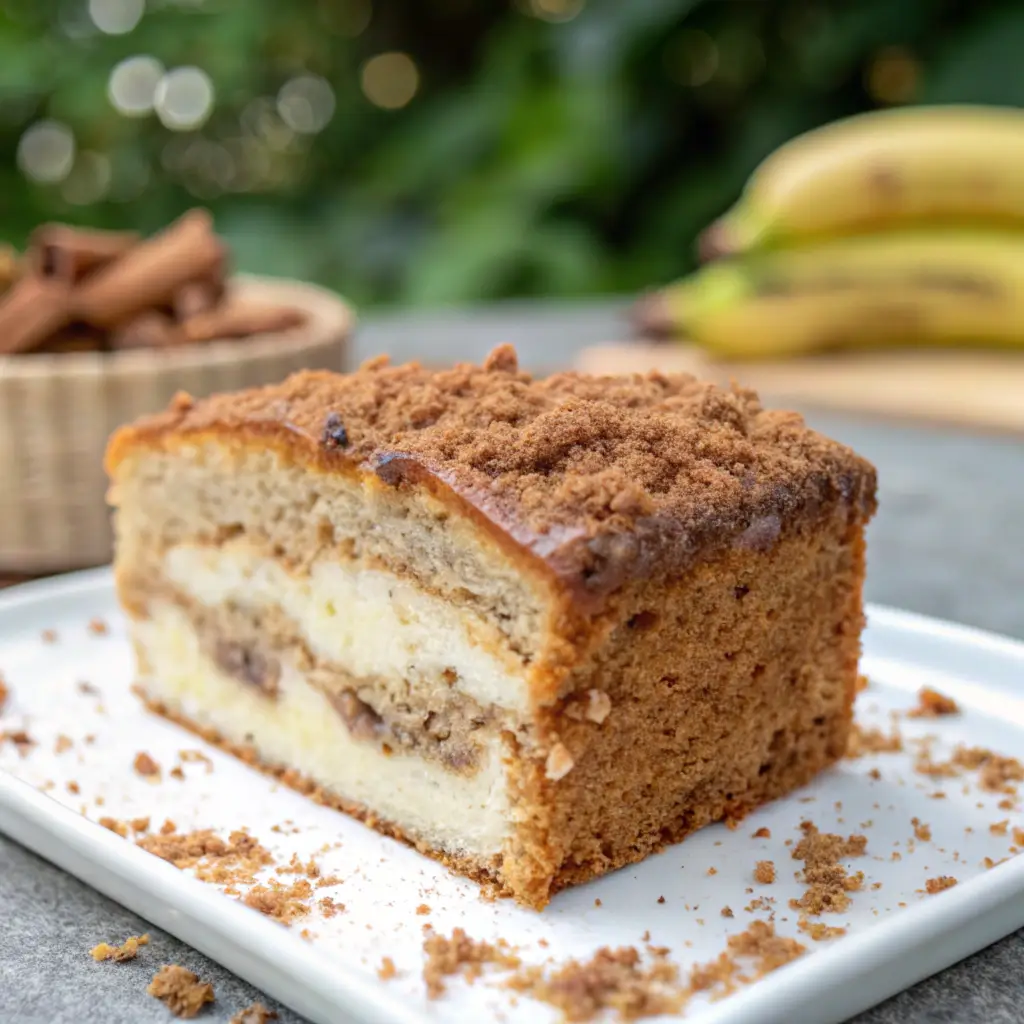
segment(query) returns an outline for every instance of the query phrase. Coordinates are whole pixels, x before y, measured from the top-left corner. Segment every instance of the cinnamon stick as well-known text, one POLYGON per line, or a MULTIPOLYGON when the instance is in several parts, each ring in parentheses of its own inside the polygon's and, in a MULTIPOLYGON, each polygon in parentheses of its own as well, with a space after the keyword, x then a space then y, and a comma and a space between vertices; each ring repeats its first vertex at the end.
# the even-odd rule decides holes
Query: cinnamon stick
POLYGON ((208 312, 196 315, 182 324, 181 329, 186 341, 196 343, 222 339, 246 337, 251 335, 286 331, 304 323, 306 318, 303 312, 295 308, 226 303, 208 312))
POLYGON ((110 348, 114 350, 145 348, 167 348, 182 344, 184 340, 180 328, 164 313, 154 310, 148 310, 113 332, 109 340, 110 348))
POLYGON ((7 290, 19 278, 20 260, 17 251, 11 246, 3 244, 0 248, 0 293, 7 290))
POLYGON ((107 339, 105 334, 81 324, 68 324, 46 338, 34 351, 41 353, 63 354, 75 352, 102 351, 107 347, 107 339))
POLYGON ((114 328, 126 323, 143 311, 170 305, 179 289, 189 282, 209 277, 224 260, 224 244, 213 234, 210 214, 204 210, 192 210, 158 234, 134 246, 116 261, 95 272, 72 292, 71 304, 74 317, 99 327, 114 328))
POLYGON ((214 307, 218 300, 220 290, 212 280, 200 280, 187 283, 181 287, 175 295, 173 301, 173 307, 176 319, 180 321, 185 321, 200 314, 206 313, 214 307))
POLYGON ((29 352, 39 346, 60 327, 68 321, 68 289, 63 282, 41 278, 33 273, 19 279, 0 299, 0 354, 11 354, 29 352))
POLYGON ((37 228, 31 236, 27 255, 30 266, 39 276, 56 278, 70 284, 76 284, 89 274, 121 257, 139 241, 137 232, 106 231, 75 228, 67 225, 51 223, 37 228))

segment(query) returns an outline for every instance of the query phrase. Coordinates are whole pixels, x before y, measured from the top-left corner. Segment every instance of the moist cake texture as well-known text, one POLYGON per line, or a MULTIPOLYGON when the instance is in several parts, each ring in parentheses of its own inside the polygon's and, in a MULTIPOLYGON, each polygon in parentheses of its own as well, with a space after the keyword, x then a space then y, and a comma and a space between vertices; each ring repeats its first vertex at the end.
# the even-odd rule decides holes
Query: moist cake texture
POLYGON ((863 619, 864 528, 875 507, 875 470, 850 450, 809 430, 797 414, 764 410, 753 391, 720 389, 683 374, 596 378, 567 373, 537 380, 519 371, 514 350, 504 345, 477 366, 438 371, 376 359, 350 375, 303 372, 276 386, 197 401, 180 394, 166 412, 117 431, 106 455, 117 527, 116 584, 132 625, 141 691, 150 705, 377 827, 539 909, 556 891, 635 861, 699 828, 793 790, 842 755, 850 727, 863 619))

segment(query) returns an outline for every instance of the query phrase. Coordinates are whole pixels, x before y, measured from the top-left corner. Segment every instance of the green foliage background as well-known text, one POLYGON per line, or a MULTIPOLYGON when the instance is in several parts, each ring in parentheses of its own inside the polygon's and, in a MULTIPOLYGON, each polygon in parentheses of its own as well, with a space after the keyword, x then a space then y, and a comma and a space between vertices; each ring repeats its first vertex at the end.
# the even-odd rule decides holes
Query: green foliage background
POLYGON ((895 46, 912 73, 900 88, 900 101, 1024 103, 1024 3, 969 0, 587 0, 569 20, 546 20, 525 0, 377 0, 363 31, 368 0, 151 0, 139 25, 126 35, 106 36, 91 27, 86 0, 6 0, 0 20, 0 236, 20 245, 33 225, 47 219, 154 230, 193 204, 211 207, 242 268, 316 280, 339 289, 359 303, 446 303, 519 295, 561 296, 633 290, 680 275, 691 266, 694 234, 733 201, 750 171, 772 148, 804 129, 880 103, 868 72, 880 54, 895 46), (198 65, 211 76, 217 93, 213 115, 197 133, 169 132, 156 117, 126 118, 106 98, 109 72, 121 59, 151 53, 167 67, 198 65), (92 205, 72 205, 59 185, 34 185, 17 168, 18 140, 40 117, 61 120, 74 131, 78 149, 106 155, 112 170, 110 195, 92 205), (332 84, 338 105, 326 130, 273 149, 245 132, 246 107, 304 70, 321 75, 332 84), (408 53, 420 69, 420 90, 403 110, 373 107, 360 88, 360 68, 372 55, 396 50, 408 53), (260 167, 238 191, 188 154, 204 153, 202 142, 223 144, 260 167), (719 56, 713 75, 694 68, 693 40, 711 38, 719 56))

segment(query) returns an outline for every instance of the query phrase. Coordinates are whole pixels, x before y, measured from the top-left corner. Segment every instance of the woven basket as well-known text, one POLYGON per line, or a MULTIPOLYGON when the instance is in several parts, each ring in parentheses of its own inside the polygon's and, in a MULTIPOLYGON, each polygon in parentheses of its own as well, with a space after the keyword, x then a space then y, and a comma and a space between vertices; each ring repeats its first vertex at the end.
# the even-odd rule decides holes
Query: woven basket
POLYGON ((355 318, 343 300, 316 286, 291 281, 239 276, 228 287, 254 304, 297 307, 308 315, 303 326, 283 332, 171 349, 0 356, 0 573, 44 574, 106 563, 111 555, 110 517, 105 501, 107 481, 101 465, 108 437, 117 426, 165 407, 175 392, 183 390, 197 396, 276 382, 300 368, 342 370, 355 318))

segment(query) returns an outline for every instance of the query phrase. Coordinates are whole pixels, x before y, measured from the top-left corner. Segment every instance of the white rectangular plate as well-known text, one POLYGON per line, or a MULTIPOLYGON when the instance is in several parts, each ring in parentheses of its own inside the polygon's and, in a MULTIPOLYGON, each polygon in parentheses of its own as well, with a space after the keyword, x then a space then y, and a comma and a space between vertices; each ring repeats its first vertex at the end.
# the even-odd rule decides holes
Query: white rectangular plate
MULTIPOLYGON (((481 898, 478 887, 338 813, 319 806, 144 710, 130 692, 132 659, 106 569, 23 586, 0 596, 0 669, 12 693, 0 729, 25 728, 38 744, 23 758, 10 742, 0 745, 0 830, 219 962, 318 1024, 346 1021, 416 1024, 431 1021, 557 1021, 554 1010, 500 988, 501 974, 488 974, 472 986, 453 978, 443 999, 427 1001, 421 976, 424 923, 445 934, 458 925, 476 939, 507 939, 528 963, 589 957, 600 946, 642 945, 645 932, 683 968, 715 959, 728 937, 767 915, 743 910, 756 896, 773 896, 777 931, 807 943, 808 955, 724 1000, 693 999, 684 1018, 702 1024, 838 1022, 1024 925, 1024 856, 987 868, 983 861, 1008 858, 1014 829, 1024 826, 1020 802, 981 790, 975 773, 937 781, 914 773, 911 754, 886 754, 846 761, 804 790, 753 814, 735 830, 714 826, 644 863, 556 897, 542 914, 481 898), (289 930, 93 823, 103 816, 171 818, 181 830, 247 828, 284 864, 295 852, 343 882, 318 892, 345 904, 346 911, 326 920, 315 911, 289 930), (867 855, 850 864, 868 876, 848 912, 820 919, 849 929, 845 937, 818 944, 800 933, 788 900, 803 893, 790 852, 805 818, 824 830, 868 835, 867 855), (135 755, 144 750, 163 767, 162 782, 150 783, 131 770, 135 755), (189 761, 182 781, 167 776, 182 750, 203 749, 214 766, 189 761), (757 860, 773 860, 779 881, 759 888, 751 876, 757 860), (936 895, 924 895, 925 880, 952 874, 960 884, 936 895), (400 974, 386 983, 375 973, 385 955, 392 958, 400 974), (913 841, 913 817, 930 826, 931 841, 913 841), (74 746, 58 754, 54 744, 63 733, 74 746), (87 625, 97 617, 110 627, 101 635, 87 625), (99 696, 80 692, 81 679, 99 689, 99 696), (1008 819, 1006 834, 990 832, 990 825, 1008 819), (42 631, 55 630, 58 639, 45 643, 42 631), (763 825, 772 837, 752 838, 763 825)), ((872 608, 863 667, 872 684, 858 699, 858 721, 888 729, 892 713, 909 709, 925 684, 957 700, 963 713, 937 720, 899 720, 904 737, 937 736, 935 757, 947 756, 958 743, 1024 755, 1024 644, 894 611, 872 608)))

